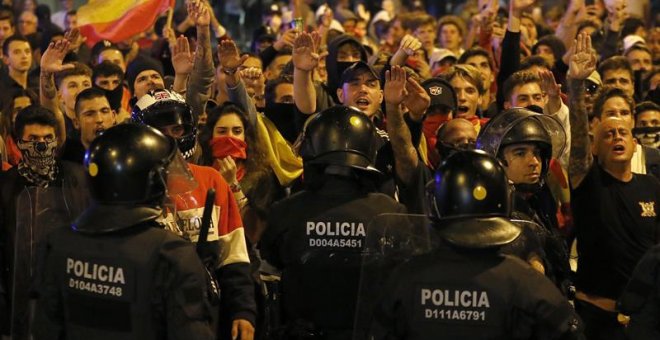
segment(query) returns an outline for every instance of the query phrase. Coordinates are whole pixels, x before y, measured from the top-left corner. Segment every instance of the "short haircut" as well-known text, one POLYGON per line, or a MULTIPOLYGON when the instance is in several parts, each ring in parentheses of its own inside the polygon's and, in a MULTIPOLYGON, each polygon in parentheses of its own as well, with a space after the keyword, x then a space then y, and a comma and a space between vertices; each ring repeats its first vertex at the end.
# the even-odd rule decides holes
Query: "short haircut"
POLYGON ((461 64, 457 64, 446 69, 439 77, 449 82, 455 77, 459 76, 463 78, 472 84, 476 87, 480 95, 483 95, 486 91, 480 73, 477 68, 471 65, 461 64))
POLYGON ((124 77, 124 73, 120 67, 116 64, 106 60, 99 64, 93 67, 92 80, 94 83, 98 76, 105 77, 109 77, 114 75, 118 76, 121 83, 124 77))
POLYGON ((411 20, 409 24, 410 31, 414 31, 419 28, 423 26, 431 25, 433 30, 437 29, 436 28, 436 22, 435 18, 427 14, 423 14, 411 20))
POLYGON ((84 101, 93 99, 103 97, 107 99, 103 90, 94 87, 90 87, 81 91, 81 92, 77 94, 75 104, 75 113, 78 118, 79 114, 79 109, 80 103, 84 101))
POLYGON ((651 101, 643 101, 636 105, 635 110, 635 119, 637 119, 637 116, 642 113, 648 111, 659 111, 660 113, 660 105, 657 104, 651 101))
POLYGON ((490 68, 493 69, 493 61, 492 61, 489 53, 484 49, 480 47, 476 46, 467 50, 462 54, 458 60, 458 64, 466 64, 468 59, 475 56, 481 56, 485 57, 488 61, 490 68))
POLYGON ((447 15, 440 18, 437 25, 437 33, 439 37, 443 26, 448 25, 446 24, 451 24, 457 27, 458 30, 460 35, 463 36, 466 34, 466 29, 465 24, 461 18, 453 15, 447 15))
POLYGON ((42 106, 37 104, 33 104, 23 109, 17 113, 14 126, 17 139, 21 139, 25 128, 25 126, 34 124, 53 127, 56 133, 58 132, 58 122, 53 112, 42 106))
POLYGON ((605 76, 605 72, 615 70, 624 70, 628 72, 631 80, 634 80, 634 76, 632 67, 629 61, 625 57, 621 56, 613 56, 608 58, 601 62, 598 68, 598 72, 604 80, 605 76))
POLYGON ((628 17, 623 21, 621 29, 620 37, 624 38, 629 35, 633 34, 637 33, 636 32, 640 27, 643 28, 645 27, 645 24, 643 20, 637 17, 628 17))
POLYGON ((67 12, 66 11, 66 16, 77 15, 77 11, 78 10, 75 9, 71 10, 67 12))
POLYGON ((523 59, 521 62, 518 70, 521 71, 525 71, 530 69, 535 66, 542 67, 547 69, 550 70, 551 68, 547 60, 542 57, 538 55, 533 55, 523 59))
POLYGON ((92 71, 89 66, 79 62, 73 62, 74 68, 68 69, 55 73, 55 84, 58 89, 60 89, 61 82, 66 78, 72 76, 88 76, 91 81, 92 75, 92 71))
POLYGON ((609 86, 604 86, 600 93, 594 102, 593 111, 593 115, 596 117, 601 118, 603 111, 603 107, 606 101, 614 97, 619 97, 625 100, 633 114, 635 113, 635 106, 634 99, 621 89, 609 86))
POLYGON ((532 48, 532 54, 537 54, 538 48, 543 45, 549 47, 552 51, 554 57, 556 61, 560 61, 566 52, 566 47, 561 39, 554 35, 545 35, 538 40, 536 44, 532 48))
POLYGON ((293 84, 293 79, 291 76, 283 74, 276 78, 267 82, 265 89, 265 97, 266 105, 271 104, 269 103, 274 103, 275 98, 275 94, 277 86, 284 84, 293 84))
POLYGON ((517 71, 507 78, 503 85, 503 93, 505 101, 511 101, 511 96, 515 87, 531 83, 536 83, 541 84, 541 79, 538 74, 528 71, 517 71))
POLYGON ((15 27, 13 12, 6 12, 2 11, 4 12, 0 12, 0 21, 4 21, 8 20, 10 24, 11 27, 15 27))
POLYGON ((15 34, 7 38, 3 43, 2 50, 3 48, 3 53, 5 56, 9 55, 9 47, 11 43, 16 41, 28 43, 29 45, 29 41, 24 37, 20 35, 15 34))
POLYGON ((647 46, 643 44, 638 43, 633 45, 626 50, 625 49, 624 56, 626 56, 627 57, 630 52, 635 51, 643 51, 647 53, 651 56, 651 59, 653 59, 653 54, 647 46))

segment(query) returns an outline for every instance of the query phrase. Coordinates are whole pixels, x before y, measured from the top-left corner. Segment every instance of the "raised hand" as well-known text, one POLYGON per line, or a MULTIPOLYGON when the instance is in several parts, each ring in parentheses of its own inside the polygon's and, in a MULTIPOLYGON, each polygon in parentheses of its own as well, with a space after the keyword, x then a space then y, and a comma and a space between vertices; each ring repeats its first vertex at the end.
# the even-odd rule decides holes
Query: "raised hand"
POLYGON ((70 43, 68 39, 63 39, 56 42, 51 42, 46 51, 42 55, 40 63, 41 72, 52 74, 65 70, 74 68, 74 64, 63 64, 64 59, 69 50, 70 43))
POLYGON ((248 57, 248 55, 241 56, 237 47, 234 41, 229 39, 221 41, 218 47, 218 58, 222 69, 227 71, 234 72, 239 68, 248 57))
POLYGON ((422 47, 422 45, 420 41, 416 38, 410 35, 405 35, 402 39, 399 46, 399 50, 401 50, 405 52, 408 56, 410 56, 414 55, 415 51, 422 47))
POLYGON ((70 45, 69 46, 69 51, 76 51, 87 39, 86 37, 81 34, 78 28, 74 28, 71 30, 65 33, 65 39, 69 41, 70 45))
POLYGON ((386 71, 385 76, 385 82, 384 89, 383 93, 386 104, 396 106, 398 107, 406 98, 407 94, 408 95, 406 87, 406 71, 401 67, 395 65, 391 67, 391 70, 386 71))
POLYGON ((187 3, 187 9, 188 15, 193 23, 197 26, 207 26, 210 24, 211 18, 210 10, 207 4, 198 0, 194 0, 187 3))
POLYGON ((512 15, 519 18, 523 12, 532 6, 535 2, 535 0, 511 0, 510 3, 509 7, 510 15, 512 15))
POLYGON ((265 89, 265 78, 261 69, 260 68, 250 67, 240 71, 240 75, 243 80, 247 89, 253 89, 255 94, 263 94, 265 89))
POLYGON ((274 50, 280 51, 286 48, 293 48, 294 42, 296 38, 296 33, 298 33, 294 30, 287 30, 287 31, 283 33, 279 39, 272 45, 276 49, 274 50))
POLYGON ((575 51, 570 59, 568 72, 567 76, 572 79, 581 80, 586 79, 596 68, 597 57, 595 51, 592 49, 591 36, 582 32, 574 42, 575 51))
POLYGON ((293 45, 293 51, 292 62, 295 68, 302 71, 310 72, 317 67, 321 56, 318 53, 318 46, 320 42, 320 36, 316 31, 309 34, 305 32, 301 32, 296 38, 293 45))
POLYGON ((404 98, 403 103, 409 110, 411 115, 417 117, 421 118, 426 112, 431 102, 431 98, 423 87, 416 81, 412 78, 408 78, 405 85, 406 91, 406 95, 404 98))
POLYGON ((172 55, 171 59, 175 74, 187 75, 192 72, 193 66, 194 57, 190 50, 190 46, 187 38, 183 35, 176 39, 174 44, 170 46, 171 51, 172 55))
POLYGON ((541 80, 541 90, 546 94, 551 97, 555 97, 560 95, 561 91, 561 85, 556 83, 554 76, 552 72, 548 70, 543 70, 538 73, 541 80))

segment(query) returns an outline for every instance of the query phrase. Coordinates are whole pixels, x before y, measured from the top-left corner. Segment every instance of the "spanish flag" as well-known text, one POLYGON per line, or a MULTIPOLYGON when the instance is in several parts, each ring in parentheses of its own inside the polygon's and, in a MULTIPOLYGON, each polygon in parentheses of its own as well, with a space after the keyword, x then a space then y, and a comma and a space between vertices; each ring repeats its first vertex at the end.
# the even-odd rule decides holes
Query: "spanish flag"
POLYGON ((87 45, 92 46, 97 42, 105 39, 117 43, 128 39, 138 34, 146 31, 152 26, 159 15, 174 5, 175 0, 89 0, 89 2, 79 8, 77 12, 79 28, 81 32, 87 39, 87 45))

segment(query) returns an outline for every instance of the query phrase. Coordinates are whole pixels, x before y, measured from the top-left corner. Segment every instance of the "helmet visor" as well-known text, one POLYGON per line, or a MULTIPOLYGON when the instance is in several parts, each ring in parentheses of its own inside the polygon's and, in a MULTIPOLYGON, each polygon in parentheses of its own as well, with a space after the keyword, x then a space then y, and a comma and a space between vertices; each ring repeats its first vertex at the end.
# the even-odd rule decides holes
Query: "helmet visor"
POLYGON ((178 149, 175 149, 172 160, 168 165, 165 171, 166 176, 167 190, 167 195, 176 195, 188 192, 190 192, 196 188, 198 184, 194 178, 189 168, 187 163, 178 149))

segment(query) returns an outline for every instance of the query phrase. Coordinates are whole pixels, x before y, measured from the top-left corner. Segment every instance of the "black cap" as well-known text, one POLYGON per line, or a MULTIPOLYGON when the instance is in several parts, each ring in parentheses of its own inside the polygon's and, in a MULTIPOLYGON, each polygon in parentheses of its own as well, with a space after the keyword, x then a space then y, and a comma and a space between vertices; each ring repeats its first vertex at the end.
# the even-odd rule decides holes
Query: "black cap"
POLYGON ((339 88, 345 83, 350 81, 356 77, 359 73, 365 70, 373 75, 375 78, 380 80, 378 74, 372 66, 363 61, 358 61, 346 69, 342 74, 339 83, 339 88))
POLYGON ((426 80, 421 84, 424 88, 431 99, 430 107, 441 106, 454 112, 456 112, 457 106, 457 101, 455 92, 452 86, 446 81, 442 79, 435 77, 437 78, 431 78, 426 80))

